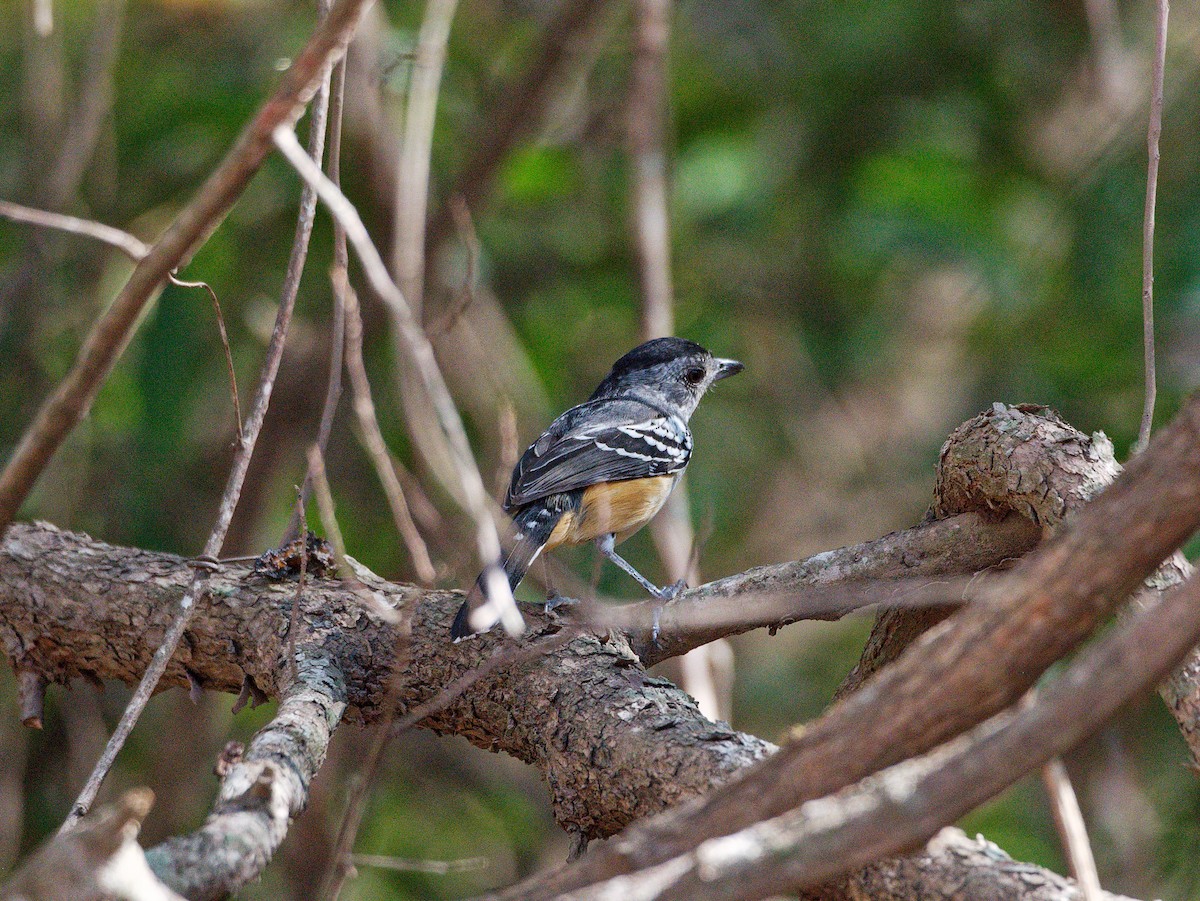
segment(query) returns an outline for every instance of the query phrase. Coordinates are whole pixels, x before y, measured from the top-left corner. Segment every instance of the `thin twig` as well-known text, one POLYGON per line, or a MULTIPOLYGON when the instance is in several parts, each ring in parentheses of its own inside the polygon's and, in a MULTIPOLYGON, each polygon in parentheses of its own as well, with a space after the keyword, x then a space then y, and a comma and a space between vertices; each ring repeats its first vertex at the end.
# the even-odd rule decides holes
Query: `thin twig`
MULTIPOLYGON (((551 93, 561 82, 560 76, 571 56, 575 36, 586 30, 612 5, 611 0, 564 0, 534 43, 541 51, 515 82, 505 84, 495 91, 482 133, 465 142, 473 151, 455 181, 454 194, 461 195, 468 206, 477 211, 490 192, 497 173, 512 147, 523 137, 539 127, 551 93)), ((443 205, 434 211, 426 229, 426 246, 432 250, 442 243, 453 227, 451 206, 443 205)))
POLYGON ((431 148, 440 83, 450 29, 458 0, 428 0, 415 51, 405 113, 404 137, 398 165, 394 228, 393 265, 396 280, 418 320, 422 319, 426 216, 429 188, 431 148))
POLYGON ((1149 440, 1156 398, 1156 376, 1153 301, 1153 257, 1156 197, 1160 153, 1159 146, 1162 127, 1165 63, 1169 4, 1168 0, 1157 0, 1155 52, 1152 75, 1151 102, 1147 141, 1148 161, 1143 230, 1143 276, 1142 299, 1143 310, 1145 383, 1144 406, 1135 452, 1144 449, 1149 440))
MULTIPOLYGON (((439 368, 431 346, 402 293, 391 278, 357 211, 337 187, 304 154, 290 127, 283 125, 275 130, 274 139, 277 147, 306 183, 315 188, 335 218, 340 220, 373 288, 391 312, 399 352, 409 358, 419 376, 433 405, 450 449, 450 461, 457 474, 466 509, 475 523, 477 545, 482 566, 492 566, 500 557, 501 549, 498 533, 489 512, 487 492, 471 451, 462 421, 439 368)), ((518 635, 524 630, 524 622, 511 594, 497 585, 488 598, 495 612, 509 634, 518 635)))
MULTIPOLYGON (((322 456, 326 454, 335 415, 342 393, 342 374, 345 345, 345 291, 339 286, 345 283, 333 278, 330 335, 330 352, 329 375, 316 444, 322 456)), ((334 68, 331 84, 326 169, 332 181, 340 186, 341 131, 342 127, 346 61, 343 57, 334 68)), ((333 267, 344 272, 348 265, 348 252, 344 229, 335 221, 333 225, 333 267)), ((299 534, 304 534, 297 517, 293 515, 284 536, 284 543, 299 534)), ((302 504, 307 504, 312 488, 312 473, 307 471, 301 489, 302 504)))
POLYGON ((242 423, 242 414, 235 370, 225 322, 221 306, 215 290, 207 283, 202 281, 184 281, 171 274, 170 279, 171 283, 179 287, 190 288, 203 288, 209 295, 213 305, 220 339, 226 362, 234 411, 237 436, 239 445, 244 438, 242 423))
MULTIPOLYGON (((389 740, 401 689, 402 676, 408 656, 411 652, 411 604, 396 620, 398 641, 397 651, 389 672, 388 685, 379 722, 373 734, 360 777, 352 789, 338 833, 330 868, 318 898, 336 901, 346 880, 353 873, 350 856, 365 809, 366 800, 373 786, 383 753, 389 740)), ((345 560, 340 535, 333 512, 332 499, 319 451, 314 447, 309 450, 310 470, 326 530, 333 537, 340 565, 345 560)))
POLYGON ((591 624, 584 623, 566 627, 547 637, 525 645, 515 644, 501 644, 488 659, 478 666, 471 669, 445 687, 431 699, 415 708, 395 723, 393 732, 397 736, 414 727, 427 718, 443 711, 475 683, 505 666, 518 665, 527 661, 540 658, 552 651, 569 643, 589 630, 591 624))
POLYGON ((84 69, 79 80, 76 102, 67 119, 65 132, 58 136, 60 150, 53 166, 47 174, 44 189, 39 195, 39 202, 54 210, 60 209, 70 202, 82 180, 92 159, 112 106, 114 75, 119 54, 125 15, 126 0, 105 0, 95 6, 95 29, 86 51, 84 69))
POLYGON ((583 624, 569 626, 546 638, 526 644, 501 643, 486 661, 468 671, 445 687, 430 700, 409 711, 404 717, 394 720, 399 693, 399 668, 395 667, 378 726, 373 736, 360 779, 353 788, 339 832, 330 873, 319 897, 323 901, 336 901, 345 881, 351 875, 352 849, 384 749, 389 740, 400 735, 426 718, 442 711, 474 684, 503 666, 516 665, 532 659, 537 659, 583 634, 589 626, 583 624))
MULTIPOLYGON (((63 129, 55 128, 48 136, 44 128, 36 129, 35 142, 44 145, 31 151, 42 157, 55 153, 54 163, 38 178, 37 205, 59 212, 71 202, 94 156, 95 148, 112 105, 114 73, 118 57, 125 14, 125 0, 103 0, 96 4, 93 17, 94 32, 84 55, 84 68, 78 82, 73 110, 64 118, 63 129)), ((26 294, 47 250, 40 242, 29 240, 25 244, 21 259, 0 287, 0 329, 4 324, 16 299, 26 294)), ((48 55, 53 57, 60 90, 62 86, 61 40, 48 55)), ((30 72, 30 79, 39 91, 45 89, 54 92, 40 72, 30 72)), ((52 119, 61 114, 60 103, 41 103, 37 107, 49 106, 52 119)), ((35 55, 41 56, 48 32, 41 35, 35 55)), ((47 0, 40 5, 49 11, 51 3, 47 0)))
POLYGON ((131 336, 145 305, 158 294, 170 273, 181 267, 216 228, 261 165, 270 149, 271 133, 278 124, 295 122, 331 61, 341 57, 369 0, 339 0, 327 19, 315 31, 281 81, 214 172, 136 268, 121 291, 95 323, 72 368, 26 430, 0 477, 0 530, 9 524, 60 445, 83 417, 131 336))
MULTIPOLYGON (((307 187, 302 193, 294 242, 275 323, 264 361, 254 402, 231 466, 215 523, 202 551, 201 560, 215 560, 219 554, 235 510, 258 436, 264 421, 281 360, 315 215, 316 195, 307 187)), ((120 720, 60 831, 68 831, 90 807, 103 781, 157 686, 191 619, 208 575, 207 567, 197 566, 190 585, 162 642, 123 713, 120 720)), ((321 66, 324 71, 323 81, 312 104, 310 140, 312 157, 320 158, 323 148, 325 120, 328 104, 330 68, 321 66)), ((315 34, 322 34, 327 30, 320 26, 315 34)), ((331 15, 324 21, 327 26, 332 19, 331 15)))
POLYGON ((109 225, 76 217, 28 207, 8 201, 0 200, 0 217, 16 222, 54 229, 83 236, 106 243, 121 251, 134 262, 139 262, 149 254, 151 248, 135 236, 109 225))
POLYGON ((1075 792, 1061 758, 1056 756, 1045 764, 1042 770, 1042 780, 1050 800, 1055 822, 1067 856, 1072 877, 1079 885, 1084 901, 1101 901, 1103 893, 1086 827, 1075 792))
POLYGON ((635 241, 643 299, 642 331, 645 339, 673 334, 674 328, 672 293, 666 163, 664 138, 667 103, 667 48, 669 37, 671 0, 637 0, 636 38, 628 107, 628 135, 631 159, 635 241))
MULTIPOLYGON (((499 447, 495 477, 496 481, 496 495, 502 498, 508 486, 513 470, 517 463, 521 452, 516 410, 510 399, 502 396, 499 401, 498 423, 499 447)), ((543 556, 543 561, 547 560, 549 556, 543 556)))
POLYGON ((295 682, 299 677, 299 662, 296 655, 296 641, 300 617, 300 613, 307 576, 308 546, 308 528, 304 500, 301 490, 297 488, 295 507, 301 527, 299 540, 301 544, 300 559, 300 571, 295 594, 293 599, 288 631, 288 660, 292 670, 291 681, 295 682))
POLYGON ((400 681, 397 675, 399 667, 393 666, 392 674, 379 721, 374 731, 359 777, 352 787, 345 812, 339 829, 331 862, 331 868, 317 897, 321 901, 337 901, 344 883, 352 874, 351 852, 365 811, 365 804, 373 785, 383 753, 390 738, 399 693, 400 681))
POLYGON ((22 724, 26 727, 39 730, 43 728, 45 692, 48 682, 41 674, 29 669, 19 669, 17 675, 18 699, 22 724))
MULTIPOLYGON (((142 260, 152 248, 133 235, 102 223, 28 207, 6 201, 0 201, 0 216, 11 221, 59 230, 95 239, 119 249, 135 262, 142 260)), ((171 283, 180 287, 205 289, 211 297, 227 365, 239 442, 242 438, 242 419, 235 372, 223 314, 217 295, 210 285, 201 281, 183 281, 172 274, 168 276, 171 283)))
MULTIPOLYGON (((635 250, 642 297, 642 340, 673 335, 675 330, 670 244, 669 192, 665 143, 668 109, 668 53, 672 0, 639 0, 635 5, 635 46, 629 90, 627 131, 632 171, 630 181, 635 250)), ((670 582, 683 579, 695 585, 701 582, 695 537, 690 518, 686 480, 676 487, 660 516, 651 524, 651 535, 670 582)), ((725 693, 719 690, 715 677, 715 649, 709 644, 690 651, 681 661, 681 686, 696 699, 703 713, 715 720, 729 717, 725 693)))
POLYGON ((368 854, 352 854, 350 860, 356 866, 364 866, 404 872, 418 872, 439 875, 476 871, 485 868, 489 862, 487 857, 477 857, 449 860, 427 860, 368 854))
POLYGON ((352 406, 358 422, 360 441, 371 461, 382 486, 397 529, 407 549, 418 578, 423 584, 432 585, 436 578, 436 573, 426 544, 415 523, 401 483, 378 422, 363 358, 363 329, 357 297, 347 284, 345 269, 335 269, 331 276, 337 284, 335 291, 343 294, 347 317, 345 361, 353 392, 352 406))
MULTIPOLYGON (((323 457, 319 449, 314 445, 307 451, 308 467, 312 478, 322 526, 334 548, 336 556, 340 564, 345 560, 346 550, 345 542, 336 518, 336 514, 323 457)), ((344 574, 349 574, 349 567, 343 567, 344 574)))
POLYGON ((469 309, 476 299, 476 284, 478 277, 478 261, 480 253, 480 245, 477 233, 465 200, 460 195, 456 195, 449 200, 456 229, 466 251, 466 270, 461 287, 450 309, 439 323, 430 325, 427 330, 432 340, 447 334, 454 329, 462 315, 469 309))
POLYGON ((365 609, 384 622, 395 624, 403 621, 403 615, 385 601, 358 577, 362 567, 347 556, 344 539, 338 523, 331 489, 328 480, 323 456, 316 446, 312 445, 307 452, 308 470, 312 477, 312 483, 322 525, 332 546, 341 578, 352 590, 365 609))

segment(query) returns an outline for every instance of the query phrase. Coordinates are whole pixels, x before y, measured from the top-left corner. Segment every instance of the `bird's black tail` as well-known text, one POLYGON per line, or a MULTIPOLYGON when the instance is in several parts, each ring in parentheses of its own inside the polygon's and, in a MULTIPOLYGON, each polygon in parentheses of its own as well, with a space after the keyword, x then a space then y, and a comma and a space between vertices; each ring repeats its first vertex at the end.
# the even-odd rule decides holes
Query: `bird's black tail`
MULTIPOLYGON (((549 505, 535 502, 519 511, 514 518, 515 542, 502 563, 511 590, 515 590, 550 537, 564 512, 549 505)), ((490 629, 499 621, 498 617, 481 629, 473 629, 469 622, 471 612, 484 604, 487 596, 486 583, 488 573, 486 569, 477 579, 457 613, 451 628, 451 637, 456 640, 490 629)))

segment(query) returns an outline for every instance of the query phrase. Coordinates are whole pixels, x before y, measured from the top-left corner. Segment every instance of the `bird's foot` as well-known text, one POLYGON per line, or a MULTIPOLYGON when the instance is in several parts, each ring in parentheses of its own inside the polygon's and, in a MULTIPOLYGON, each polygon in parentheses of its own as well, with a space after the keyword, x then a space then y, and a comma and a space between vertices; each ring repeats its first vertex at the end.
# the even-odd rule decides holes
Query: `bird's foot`
POLYGON ((544 611, 548 614, 552 613, 561 607, 571 607, 576 605, 580 602, 576 599, 564 596, 556 592, 545 599, 544 611))
POLYGON ((658 589, 657 594, 658 598, 665 602, 669 602, 673 600, 689 587, 686 580, 681 579, 676 582, 658 589))
POLYGON ((661 603, 655 604, 653 608, 652 621, 651 641, 656 648, 660 647, 661 617, 664 606, 672 601, 688 588, 686 581, 681 579, 672 584, 658 589, 655 594, 661 603))

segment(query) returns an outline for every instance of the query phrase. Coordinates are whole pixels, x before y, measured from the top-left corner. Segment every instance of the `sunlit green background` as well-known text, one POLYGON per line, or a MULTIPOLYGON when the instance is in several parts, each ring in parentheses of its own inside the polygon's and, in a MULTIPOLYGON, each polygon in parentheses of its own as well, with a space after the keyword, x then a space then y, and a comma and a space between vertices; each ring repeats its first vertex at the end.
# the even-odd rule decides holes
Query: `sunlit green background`
MULTIPOLYGON (((1115 3, 1116 36, 1089 29, 1083 4, 916 0, 828 3, 767 0, 684 0, 672 15, 669 147, 677 332, 748 364, 697 412, 689 497, 710 577, 864 540, 917 522, 929 501, 936 452, 954 425, 995 401, 1049 403, 1083 431, 1105 430, 1124 458, 1135 436, 1142 403, 1141 242, 1152 3, 1115 3)), ((523 447, 560 410, 585 398, 615 357, 639 341, 639 291, 631 239, 626 123, 631 10, 605 1, 568 45, 568 64, 471 213, 481 249, 475 262, 452 226, 432 253, 425 312, 490 484, 499 485, 504 411, 511 403, 523 447), (474 269, 477 297, 447 334, 438 328, 474 269)), ((211 304, 204 293, 169 287, 151 311, 84 424, 71 436, 23 512, 112 542, 196 554, 208 532, 231 455, 233 416, 211 304)), ((212 169, 313 25, 311 3, 256 0, 134 0, 125 8, 112 105, 84 178, 64 209, 154 239, 212 169)), ((427 860, 486 855, 485 870, 446 877, 363 870, 342 897, 443 898, 478 892, 561 860, 567 851, 536 772, 456 741, 412 733, 392 747, 359 840, 359 851, 427 860)), ((1149 697, 1069 757, 1107 888, 1141 897, 1194 898, 1200 893, 1200 793, 1183 744, 1157 702, 1149 697)), ((89 242, 0 222, 0 456, 6 456, 42 401, 68 368, 87 328, 129 273, 129 262, 89 242)), ((1156 252, 1160 424, 1200 379, 1200 141, 1200 20, 1192 4, 1172 9, 1156 252)), ((52 37, 33 38, 24 1, 0 4, 0 197, 38 205, 68 130, 95 25, 95 3, 58 1, 52 37)), ((45 732, 25 735, 16 721, 11 672, 1 668, 0 874, 58 825, 128 695, 124 687, 51 689, 45 732)), ((273 409, 225 552, 254 554, 279 541, 327 379, 330 226, 321 215, 273 409)), ((539 36, 556 3, 462 0, 452 31, 433 147, 432 207, 444 206, 505 95, 544 48, 539 36)), ((224 305, 243 402, 257 376, 291 241, 299 185, 289 169, 272 159, 184 274, 211 283, 224 305)), ((160 798, 143 835, 148 844, 202 822, 216 786, 211 763, 229 737, 249 737, 271 709, 230 715, 231 697, 206 696, 197 708, 175 690, 153 702, 108 788, 149 783, 160 798)), ((393 170, 421 5, 388 1, 368 24, 372 40, 355 46, 343 179, 385 253, 391 242, 393 170)), ((819 713, 859 653, 867 619, 738 639, 732 723, 769 738, 819 713)), ((340 730, 307 812, 250 898, 308 897, 320 877, 365 737, 351 726, 340 730)), ((414 576, 343 403, 330 448, 329 471, 350 553, 390 578, 414 576)), ((963 822, 1018 857, 1064 869, 1041 782, 1031 778, 963 822)), ((400 413, 384 316, 365 291, 369 361, 384 428, 395 454, 420 475, 400 413)), ((425 482, 447 522, 426 532, 445 584, 464 585, 474 576, 470 536, 450 502, 425 482)), ((629 543, 635 564, 661 574, 648 537, 629 543)), ((631 598, 633 586, 606 570, 602 589, 631 598)), ((586 579, 589 554, 563 556, 586 579)))

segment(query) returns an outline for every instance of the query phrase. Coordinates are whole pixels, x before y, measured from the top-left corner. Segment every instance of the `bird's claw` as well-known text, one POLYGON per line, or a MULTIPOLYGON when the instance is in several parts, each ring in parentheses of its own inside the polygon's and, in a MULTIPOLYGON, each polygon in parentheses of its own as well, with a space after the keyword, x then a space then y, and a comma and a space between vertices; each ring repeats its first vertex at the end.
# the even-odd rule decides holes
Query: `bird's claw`
POLYGON ((681 579, 660 589, 657 593, 660 600, 667 602, 673 601, 676 598, 689 587, 686 580, 681 579))
POLYGON ((550 614, 559 608, 573 606, 579 604, 578 600, 555 593, 547 598, 545 602, 544 609, 545 613, 550 614))
POLYGON ((652 621, 651 640, 656 649, 660 647, 661 617, 664 606, 672 601, 688 588, 686 580, 681 579, 670 585, 658 589, 657 596, 662 603, 654 604, 652 621))

